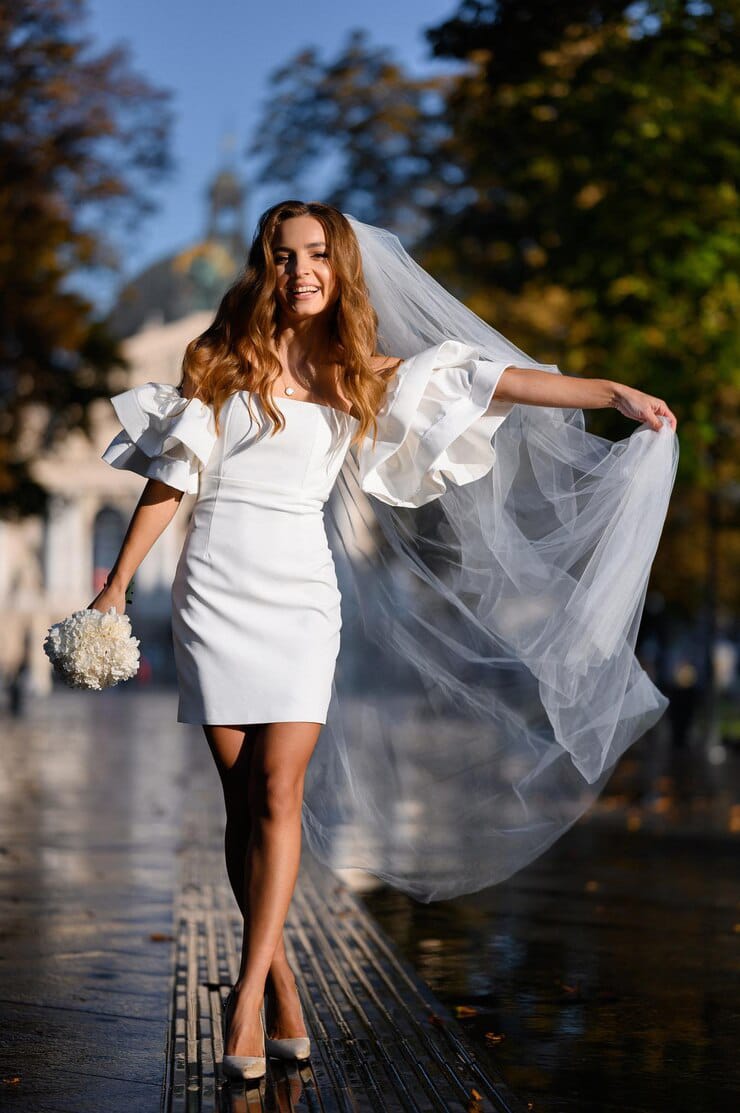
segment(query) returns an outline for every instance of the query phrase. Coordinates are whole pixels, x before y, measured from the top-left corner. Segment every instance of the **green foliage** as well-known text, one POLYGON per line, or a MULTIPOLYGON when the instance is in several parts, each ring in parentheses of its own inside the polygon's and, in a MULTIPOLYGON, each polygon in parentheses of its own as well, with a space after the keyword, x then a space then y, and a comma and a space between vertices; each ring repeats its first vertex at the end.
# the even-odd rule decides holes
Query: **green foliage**
MULTIPOLYGON (((466 58, 474 64, 448 101, 449 123, 457 145, 455 153, 476 198, 435 227, 435 250, 447 258, 447 279, 502 292, 508 318, 521 322, 520 343, 559 363, 565 372, 617 379, 666 398, 680 420, 682 482, 713 483, 707 447, 737 444, 740 355, 740 210, 736 183, 740 180, 740 39, 737 3, 705 4, 672 2, 560 4, 543 19, 541 5, 518 3, 465 3, 452 20, 428 34, 436 56, 466 58)), ((614 434, 619 420, 607 414, 602 424, 614 434)))
MULTIPOLYGON (((725 574, 740 561, 739 457, 740 453, 740 213, 737 184, 740 179, 740 2, 718 4, 657 0, 637 4, 566 2, 548 8, 522 0, 499 3, 464 3, 449 22, 428 33, 436 56, 468 60, 472 67, 447 102, 455 157, 474 193, 470 203, 439 218, 425 249, 444 280, 463 289, 475 308, 539 359, 557 362, 565 373, 609 378, 631 384, 665 399, 677 415, 681 453, 678 479, 653 578, 667 596, 693 607, 704 601, 709 552, 714 543, 720 555, 720 599, 733 608, 738 602, 737 577, 725 574), (721 546, 710 538, 721 530, 721 546)), ((624 419, 610 411, 589 413, 589 426, 609 437, 624 437, 624 419)))
MULTIPOLYGON (((740 213, 737 184, 740 179, 740 0, 713 4, 692 0, 568 0, 546 5, 529 0, 465 0, 449 20, 426 33, 435 56, 465 64, 464 73, 418 84, 357 35, 336 62, 323 65, 312 50, 292 60, 275 79, 270 107, 258 129, 266 179, 295 184, 295 174, 337 165, 328 199, 360 217, 395 229, 427 268, 482 316, 540 361, 557 363, 565 373, 620 380, 665 399, 678 416, 681 453, 677 486, 658 562, 657 580, 672 597, 698 602, 705 562, 708 498, 718 505, 727 561, 740 559, 738 487, 740 364, 740 213), (428 85, 436 90, 432 102, 421 95, 428 85)), ((613 411, 588 411, 589 427, 610 438, 626 436, 625 418, 613 411)))
POLYGON ((95 317, 91 303, 72 288, 72 280, 82 273, 101 274, 116 263, 110 228, 130 228, 153 208, 147 188, 168 171, 169 94, 155 89, 130 69, 126 48, 117 47, 96 56, 81 32, 85 6, 77 0, 27 0, 18 4, 0 0, 0 481, 0 515, 9 516, 37 513, 44 507, 43 492, 30 475, 28 464, 38 449, 51 446, 75 427, 87 428, 87 405, 95 398, 108 395, 107 370, 122 362, 116 342, 95 317), (29 414, 43 415, 44 426, 36 439, 29 437, 29 414))
POLYGON ((335 60, 323 62, 315 48, 304 49, 273 73, 262 114, 248 152, 259 164, 258 180, 283 187, 285 195, 315 200, 315 188, 304 189, 304 183, 332 175, 320 198, 362 220, 379 222, 413 238, 419 231, 418 221, 460 182, 446 155, 447 133, 442 109, 450 81, 445 77, 414 78, 405 74, 388 50, 369 47, 364 30, 351 32, 335 60))

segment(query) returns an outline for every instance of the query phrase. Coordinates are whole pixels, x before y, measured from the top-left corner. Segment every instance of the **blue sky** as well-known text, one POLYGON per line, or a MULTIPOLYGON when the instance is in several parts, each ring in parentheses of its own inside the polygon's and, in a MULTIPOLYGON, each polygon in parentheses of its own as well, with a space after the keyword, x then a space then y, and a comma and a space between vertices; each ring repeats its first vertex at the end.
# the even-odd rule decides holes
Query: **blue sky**
MULTIPOLYGON (((271 72, 302 48, 315 45, 324 61, 334 57, 352 28, 367 28, 372 46, 388 46, 409 71, 417 74, 454 68, 431 58, 422 30, 438 24, 457 10, 458 0, 379 0, 370 6, 329 0, 314 4, 293 0, 253 3, 242 0, 150 0, 146 4, 140 0, 88 0, 86 29, 98 50, 123 40, 130 44, 132 66, 157 85, 172 89, 175 115, 172 144, 176 170, 156 193, 161 209, 143 223, 139 232, 125 241, 124 276, 129 277, 143 266, 199 237, 205 217, 204 190, 225 157, 225 135, 235 135, 235 165, 248 182, 252 176, 244 151, 259 119, 271 72)), ((247 214, 248 236, 261 211, 280 197, 265 187, 251 190, 247 214)), ((99 288, 100 300, 109 300, 99 288)))

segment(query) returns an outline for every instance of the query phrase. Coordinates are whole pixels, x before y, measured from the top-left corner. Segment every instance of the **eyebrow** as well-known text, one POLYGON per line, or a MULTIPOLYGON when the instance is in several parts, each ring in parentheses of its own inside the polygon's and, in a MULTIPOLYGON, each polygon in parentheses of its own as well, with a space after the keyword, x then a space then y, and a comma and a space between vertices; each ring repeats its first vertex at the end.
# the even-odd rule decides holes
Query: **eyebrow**
MULTIPOLYGON (((320 242, 314 242, 303 245, 308 248, 317 247, 324 247, 327 245, 322 241, 320 242)), ((280 251, 285 251, 289 252, 293 250, 282 246, 278 246, 273 249, 275 252, 280 251)))

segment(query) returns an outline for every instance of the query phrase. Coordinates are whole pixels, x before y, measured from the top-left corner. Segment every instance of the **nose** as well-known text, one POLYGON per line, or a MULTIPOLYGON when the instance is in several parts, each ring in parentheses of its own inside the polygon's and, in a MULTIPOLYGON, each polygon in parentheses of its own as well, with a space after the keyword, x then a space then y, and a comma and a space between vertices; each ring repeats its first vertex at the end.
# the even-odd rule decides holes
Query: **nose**
POLYGON ((310 273, 311 267, 308 260, 301 261, 296 258, 294 262, 288 266, 287 270, 291 270, 294 275, 306 275, 310 273))

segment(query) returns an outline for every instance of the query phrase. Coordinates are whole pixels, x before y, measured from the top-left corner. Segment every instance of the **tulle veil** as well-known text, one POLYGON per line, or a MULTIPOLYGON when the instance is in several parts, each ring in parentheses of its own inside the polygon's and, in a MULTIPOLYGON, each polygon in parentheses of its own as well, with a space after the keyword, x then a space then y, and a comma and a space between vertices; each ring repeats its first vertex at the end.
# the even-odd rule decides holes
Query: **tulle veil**
MULTIPOLYGON (((669 703, 637 661, 634 650, 649 577, 678 467, 678 438, 665 418, 658 432, 645 424, 615 443, 585 431, 583 411, 516 404, 494 432, 494 466, 474 482, 448 485, 443 495, 416 509, 389 505, 361 491, 357 449, 350 449, 324 515, 342 595, 342 641, 328 717, 307 770, 302 825, 309 848, 329 867, 359 867, 423 902, 450 898, 501 882, 540 855, 588 809, 602 790, 621 754, 659 719, 669 703)), ((537 363, 450 294, 410 257, 396 235, 346 215, 360 242, 365 277, 379 321, 379 351, 405 359, 451 338, 471 346, 478 357, 561 374, 557 365, 537 363)))

